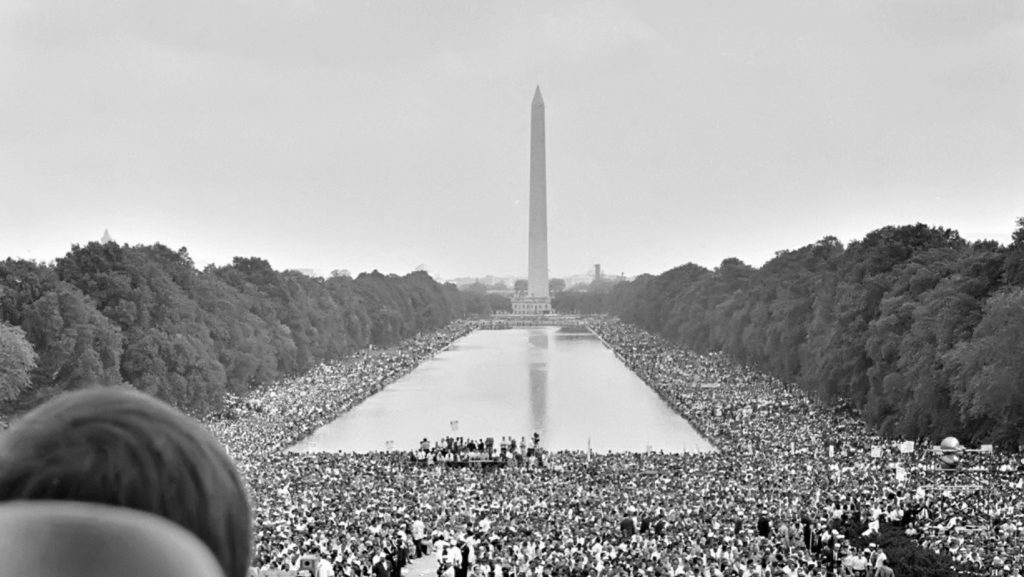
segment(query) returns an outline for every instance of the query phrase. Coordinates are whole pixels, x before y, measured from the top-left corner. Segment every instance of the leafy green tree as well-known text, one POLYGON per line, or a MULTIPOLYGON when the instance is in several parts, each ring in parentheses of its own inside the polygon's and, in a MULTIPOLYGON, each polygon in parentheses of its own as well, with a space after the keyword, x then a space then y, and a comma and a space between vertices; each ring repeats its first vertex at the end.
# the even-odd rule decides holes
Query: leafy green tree
MULTIPOLYGON (((697 299, 682 298, 687 294, 693 294, 699 280, 710 273, 705 268, 689 263, 665 272, 642 284, 641 291, 636 294, 637 305, 636 312, 636 323, 648 330, 674 336, 679 333, 675 328, 682 324, 687 325, 694 320, 694 315, 679 306, 684 304, 698 306, 697 299)), ((701 309, 699 315, 703 317, 705 309, 701 309)), ((697 312, 693 307, 687 307, 690 311, 697 312)))
MULTIPOLYGON (((434 330, 467 313, 466 299, 453 284, 439 284, 422 271, 403 276, 370 273, 353 280, 344 270, 328 279, 312 278, 293 271, 278 272, 261 258, 235 258, 230 265, 197 271, 186 249, 173 250, 159 244, 130 246, 110 242, 76 245, 53 265, 7 259, 0 263, 0 321, 20 325, 39 356, 25 400, 28 404, 64 389, 123 382, 198 413, 218 408, 226 392, 241 394, 284 375, 304 372, 320 361, 337 358, 370 344, 389 344, 423 331, 434 330)), ((509 309, 508 298, 483 294, 483 307, 509 309)))
POLYGON ((352 278, 346 277, 329 279, 325 284, 331 298, 338 306, 337 312, 340 316, 337 326, 345 332, 346 352, 365 347, 370 344, 371 322, 364 305, 361 301, 355 289, 355 284, 352 278))
POLYGON ((911 438, 926 435, 952 435, 965 439, 972 439, 972 429, 961 417, 960 401, 956 393, 957 382, 954 378, 954 368, 949 361, 950 351, 959 344, 969 341, 983 314, 984 302, 1001 284, 1002 251, 992 243, 976 243, 959 251, 946 262, 942 277, 933 289, 923 292, 915 300, 911 327, 903 334, 894 372, 886 377, 900 386, 887 386, 887 400, 893 407, 894 423, 882 423, 889 432, 911 438))
POLYGON ((462 298, 466 305, 467 314, 482 317, 493 315, 493 311, 490 307, 486 299, 486 293, 470 290, 463 289, 463 293, 462 298))
POLYGON ((887 371, 868 373, 874 361, 866 349, 871 323, 880 317, 883 301, 898 279, 898 268, 922 252, 939 249, 960 249, 966 245, 955 231, 918 224, 898 227, 886 227, 870 233, 862 240, 851 243, 839 262, 830 310, 831 321, 824 333, 815 333, 815 337, 825 339, 810 343, 819 359, 816 373, 805 378, 819 383, 827 399, 836 395, 850 399, 858 409, 863 409, 871 396, 872 383, 877 383, 887 371))
POLYGON ((510 313, 512 310, 511 300, 509 297, 499 294, 489 293, 486 297, 488 304, 492 311, 500 313, 501 312, 505 312, 510 313))
POLYGON ((645 293, 649 284, 656 278, 649 274, 644 274, 637 277, 631 282, 618 283, 608 294, 606 309, 608 313, 618 317, 625 322, 635 324, 647 329, 640 321, 641 314, 640 295, 645 293))
POLYGON ((555 311, 567 314, 580 314, 589 315, 606 313, 608 308, 606 301, 610 298, 608 293, 597 293, 586 290, 568 290, 555 294, 552 299, 552 306, 555 311))
POLYGON ((413 329, 415 332, 432 331, 448 324, 453 319, 453 305, 446 297, 444 286, 437 283, 425 271, 416 271, 402 277, 400 283, 411 305, 411 310, 415 324, 413 329))
POLYGON ((51 267, 31 261, 7 259, 0 263, 0 321, 6 321, 14 325, 21 325, 24 312, 31 304, 44 295, 54 290, 58 281, 56 273, 51 267))
POLYGON ((355 280, 355 289, 366 309, 371 322, 371 344, 386 346, 396 343, 404 337, 415 334, 414 323, 410 313, 412 306, 400 289, 397 275, 384 275, 375 270, 370 273, 362 273, 355 280))
POLYGON ((496 312, 511 310, 511 300, 507 297, 496 294, 481 293, 474 290, 469 290, 463 289, 461 296, 461 300, 464 305, 465 314, 487 317, 496 312))
POLYGON ((806 338, 799 348, 800 370, 798 383, 802 388, 829 403, 833 402, 840 397, 840 392, 837 388, 838 379, 832 377, 837 368, 833 366, 834 358, 825 354, 836 338, 836 279, 834 274, 826 274, 817 282, 812 299, 812 311, 806 330, 806 338))
MULTIPOLYGON (((605 303, 605 310, 641 327, 680 342, 697 351, 720 350, 745 363, 755 365, 789 382, 795 382, 827 402, 848 401, 885 434, 910 436, 954 434, 965 439, 1012 438, 1017 418, 995 402, 977 375, 1004 364, 1003 375, 1013 372, 1012 351, 995 349, 1015 338, 1007 327, 995 330, 995 311, 1006 307, 989 298, 1006 286, 1024 285, 1024 218, 1011 246, 1005 249, 990 241, 967 244, 955 231, 921 224, 880 228, 845 247, 832 236, 794 251, 782 251, 758 270, 731 258, 711 272, 690 263, 655 276, 645 275, 614 287, 605 303)), ((582 299, 568 293, 554 303, 562 310, 578 310, 582 299)))
POLYGON ((1011 288, 990 298, 985 305, 984 314, 970 341, 961 343, 948 355, 955 368, 955 375, 959 382, 958 394, 962 403, 963 417, 972 424, 979 437, 989 437, 1011 446, 1024 442, 1024 288, 1011 288))
MULTIPOLYGON (((892 273, 892 282, 880 304, 877 317, 869 323, 865 344, 865 349, 870 362, 867 372, 869 390, 865 403, 866 415, 869 421, 880 425, 885 433, 894 433, 894 424, 899 422, 904 405, 909 397, 910 387, 899 370, 903 342, 910 333, 915 319, 915 311, 923 293, 932 289, 949 273, 949 269, 958 257, 958 253, 951 249, 934 249, 917 255, 910 261, 895 268, 892 273)), ((926 350, 918 350, 918 354, 927 354, 926 350)))
POLYGON ((1012 241, 1007 250, 1003 267, 1003 272, 1006 283, 1015 286, 1024 286, 1024 217, 1021 217, 1016 220, 1017 229, 1012 233, 1012 241))
POLYGON ((127 247, 109 243, 91 243, 83 247, 75 246, 67 255, 57 261, 57 271, 61 278, 91 295, 98 295, 97 305, 103 314, 119 325, 125 341, 120 370, 123 379, 137 388, 183 407, 202 412, 218 406, 225 389, 225 371, 217 359, 214 345, 200 308, 190 296, 197 274, 186 250, 173 251, 161 245, 127 247))
POLYGON ((269 343, 275 352, 277 369, 284 374, 293 374, 309 369, 314 356, 310 348, 310 336, 313 330, 308 317, 304 317, 302 308, 305 304, 294 300, 300 296, 304 276, 299 273, 277 273, 265 259, 236 257, 230 265, 210 271, 250 299, 250 311, 270 326, 269 343))
MULTIPOLYGON (((826 237, 814 244, 792 251, 781 251, 759 271, 758 280, 761 284, 759 292, 767 308, 767 323, 762 332, 751 327, 744 341, 752 363, 788 382, 798 382, 803 371, 801 360, 801 350, 806 341, 812 317, 816 285, 833 274, 844 249, 841 243, 833 237, 826 237), (758 356, 758 342, 762 352, 758 356)), ((755 311, 758 316, 763 313, 755 311)))
POLYGON ((64 390, 74 389, 97 385, 115 385, 123 383, 119 370, 122 351, 122 335, 117 326, 97 311, 91 300, 75 288, 65 283, 58 283, 55 289, 34 302, 25 312, 22 327, 40 357, 33 380, 36 397, 42 399, 64 390))
POLYGON ((0 322, 0 401, 9 401, 16 398, 31 386, 31 373, 36 367, 38 357, 26 337, 24 332, 21 328, 0 322))
POLYGON ((251 311, 254 306, 251 295, 246 295, 238 291, 213 274, 202 274, 192 284, 191 296, 200 308, 201 321, 211 340, 214 353, 224 369, 227 387, 233 394, 244 395, 251 386, 268 384, 279 376, 276 352, 272 346, 274 327, 251 311))

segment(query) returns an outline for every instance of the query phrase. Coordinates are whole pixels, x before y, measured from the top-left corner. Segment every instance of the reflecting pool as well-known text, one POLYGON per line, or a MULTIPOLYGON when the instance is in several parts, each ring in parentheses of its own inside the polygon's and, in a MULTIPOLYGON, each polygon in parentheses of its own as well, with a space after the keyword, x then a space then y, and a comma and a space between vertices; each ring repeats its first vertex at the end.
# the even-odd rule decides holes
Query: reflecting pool
POLYGON ((424 436, 433 441, 445 436, 478 438, 510 436, 529 439, 535 431, 541 435, 541 445, 550 450, 641 451, 692 452, 714 450, 685 419, 676 414, 592 333, 551 327, 529 328, 473 332, 334 421, 317 430, 291 450, 363 452, 388 449, 413 450, 424 436))

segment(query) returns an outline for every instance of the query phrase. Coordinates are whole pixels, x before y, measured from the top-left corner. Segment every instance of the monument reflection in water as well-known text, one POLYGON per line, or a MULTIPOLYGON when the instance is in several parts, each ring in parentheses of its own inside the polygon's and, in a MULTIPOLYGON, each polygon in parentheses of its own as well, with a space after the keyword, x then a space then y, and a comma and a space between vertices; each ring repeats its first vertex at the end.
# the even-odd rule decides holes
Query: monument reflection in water
POLYGON ((553 327, 533 328, 474 332, 328 425, 323 426, 291 450, 361 452, 386 450, 389 445, 396 450, 413 450, 424 436, 433 442, 447 435, 477 438, 511 436, 528 439, 538 431, 543 446, 550 450, 641 451, 692 452, 714 450, 708 443, 590 333, 569 332, 553 327))

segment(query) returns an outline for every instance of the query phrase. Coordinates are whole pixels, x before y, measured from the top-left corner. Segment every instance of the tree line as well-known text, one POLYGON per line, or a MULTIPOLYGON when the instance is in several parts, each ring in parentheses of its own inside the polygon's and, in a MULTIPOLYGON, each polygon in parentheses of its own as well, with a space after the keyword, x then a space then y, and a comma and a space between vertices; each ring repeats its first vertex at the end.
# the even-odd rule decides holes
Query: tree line
POLYGON ((692 263, 617 285, 601 301, 604 311, 698 351, 719 350, 790 383, 795 383, 827 403, 846 403, 885 435, 934 439, 950 434, 973 443, 992 442, 1017 448, 1024 440, 1024 219, 1019 219, 1009 247, 991 241, 967 242, 954 230, 923 225, 883 227, 846 246, 831 237, 793 251, 782 251, 758 269, 730 257, 712 271, 692 263))
POLYGON ((0 263, 0 401, 29 407, 61 391, 94 385, 129 385, 199 414, 218 408, 227 394, 243 395, 251 388, 269 383, 282 376, 303 373, 322 361, 338 358, 369 345, 386 346, 424 331, 432 331, 468 314, 488 314, 492 303, 475 295, 462 294, 453 284, 439 284, 423 271, 400 276, 376 272, 320 279, 292 271, 276 271, 262 258, 235 258, 230 265, 197 270, 185 249, 175 251, 162 245, 133 246, 93 242, 73 249, 53 264, 8 259, 0 263))

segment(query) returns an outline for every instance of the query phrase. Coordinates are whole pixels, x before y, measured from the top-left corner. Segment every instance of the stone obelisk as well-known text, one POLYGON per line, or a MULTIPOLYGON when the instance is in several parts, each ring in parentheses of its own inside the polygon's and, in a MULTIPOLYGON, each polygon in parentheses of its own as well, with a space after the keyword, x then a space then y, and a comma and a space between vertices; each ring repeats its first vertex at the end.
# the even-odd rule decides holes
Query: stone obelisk
POLYGON ((546 198, 545 110, 543 99, 538 85, 533 98, 531 120, 530 195, 528 282, 528 293, 531 298, 544 298, 548 306, 540 308, 550 309, 549 292, 546 198))

